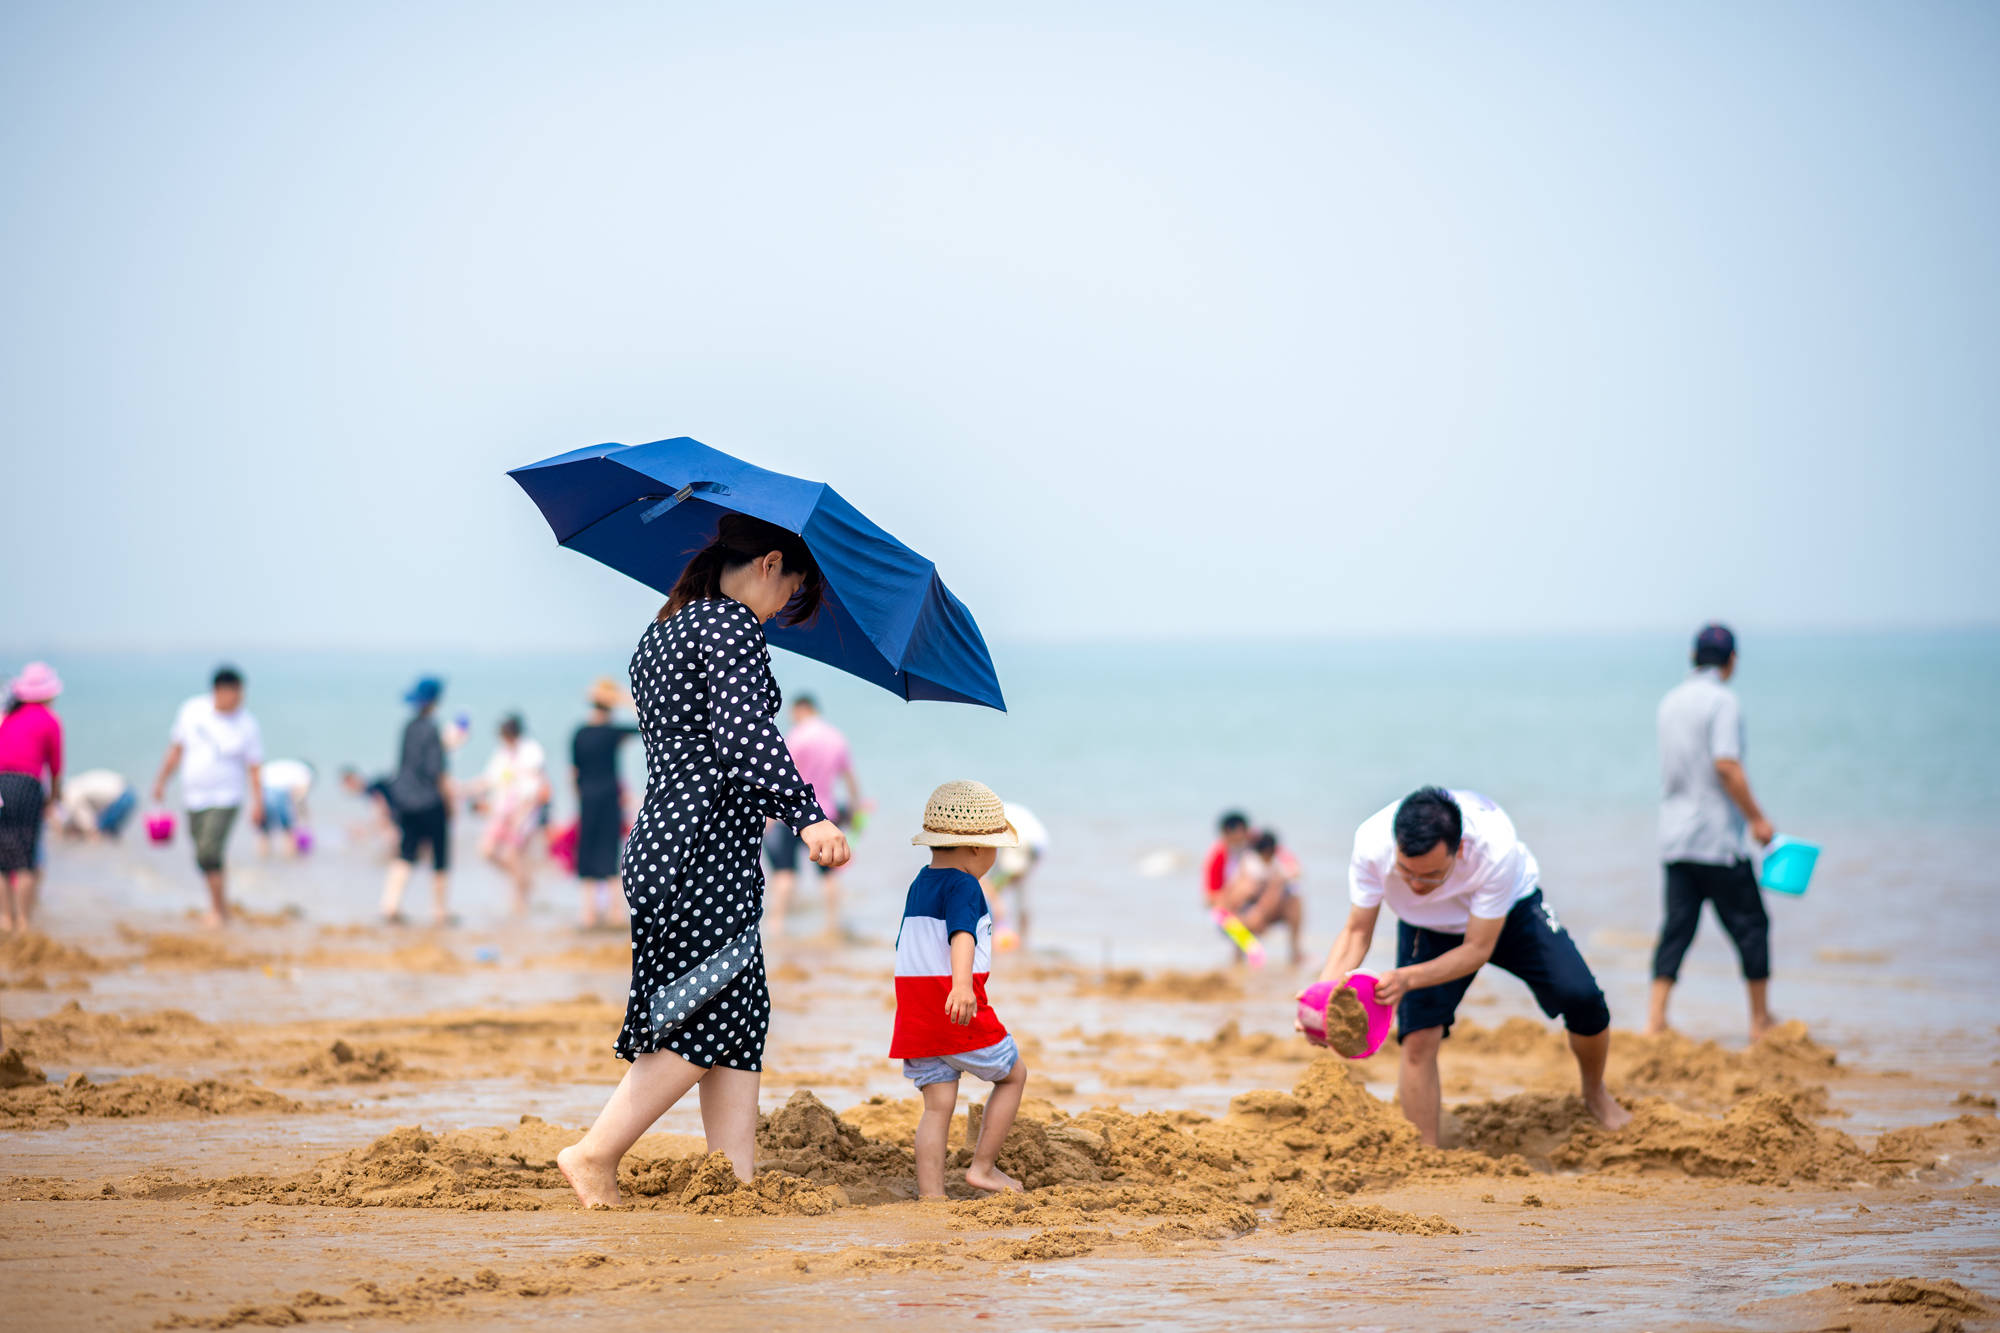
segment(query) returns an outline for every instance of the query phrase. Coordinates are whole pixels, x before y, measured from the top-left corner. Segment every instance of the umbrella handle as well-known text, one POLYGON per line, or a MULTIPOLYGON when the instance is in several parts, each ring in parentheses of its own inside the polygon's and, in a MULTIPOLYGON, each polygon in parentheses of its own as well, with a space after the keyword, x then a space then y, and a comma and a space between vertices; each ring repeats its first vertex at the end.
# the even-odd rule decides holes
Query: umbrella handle
POLYGON ((671 496, 662 499, 641 513, 639 522, 649 524, 673 507, 698 493, 706 495, 728 495, 732 493, 726 485, 708 481, 697 481, 685 485, 671 496))

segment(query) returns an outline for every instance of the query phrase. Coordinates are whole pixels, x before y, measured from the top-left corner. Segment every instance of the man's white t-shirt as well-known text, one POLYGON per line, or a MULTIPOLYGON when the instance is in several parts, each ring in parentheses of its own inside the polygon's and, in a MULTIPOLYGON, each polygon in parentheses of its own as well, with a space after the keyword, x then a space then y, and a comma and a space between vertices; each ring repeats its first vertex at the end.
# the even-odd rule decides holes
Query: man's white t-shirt
POLYGON ((290 759, 280 759, 263 764, 260 776, 266 792, 284 792, 288 794, 310 789, 314 781, 314 776, 310 767, 302 761, 290 759))
POLYGON ((1387 904, 1399 921, 1449 934, 1464 934, 1471 918, 1500 919, 1538 886, 1539 870, 1535 858, 1518 836, 1510 819, 1496 804, 1474 792, 1452 790, 1463 819, 1462 843, 1450 874, 1442 886, 1418 896, 1397 873, 1393 822, 1400 800, 1372 816, 1358 828, 1350 870, 1350 900, 1364 909, 1387 904))
POLYGON ((242 806, 248 798, 248 766, 262 764, 264 758, 259 727, 253 716, 241 706, 226 715, 215 709, 212 695, 200 695, 186 701, 179 710, 169 738, 183 748, 180 778, 183 802, 189 810, 242 806))

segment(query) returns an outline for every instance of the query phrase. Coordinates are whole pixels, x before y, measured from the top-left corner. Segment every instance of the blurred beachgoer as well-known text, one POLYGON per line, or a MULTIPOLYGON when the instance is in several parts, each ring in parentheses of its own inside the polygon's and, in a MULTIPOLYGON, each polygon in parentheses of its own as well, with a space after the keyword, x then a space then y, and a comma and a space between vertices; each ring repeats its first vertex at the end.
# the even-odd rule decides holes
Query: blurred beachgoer
POLYGON ((296 833, 307 830, 309 817, 307 801, 316 774, 310 763, 292 758, 268 761, 263 767, 261 777, 264 800, 263 818, 257 826, 260 854, 269 855, 273 834, 283 834, 280 844, 288 849, 296 849, 296 833))
POLYGON ((1302 941, 1303 901, 1296 888, 1303 871, 1296 857, 1282 845, 1276 832, 1267 830, 1257 833, 1239 859, 1220 899, 1224 909, 1236 915, 1252 933, 1260 935, 1275 923, 1287 926, 1292 966, 1303 962, 1302 941))
MULTIPOLYGON (((846 737, 822 717, 814 697, 801 694, 791 704, 792 725, 783 738, 794 763, 838 828, 848 829, 863 804, 846 737), (844 784, 847 794, 845 803, 837 797, 835 787, 844 784)), ((769 934, 782 937, 795 888, 801 843, 795 832, 775 821, 767 829, 763 851, 770 870, 770 903, 766 911, 769 934)), ((842 885, 839 867, 819 866, 819 873, 825 896, 825 937, 836 938, 841 934, 842 885)))
POLYGON ((746 515, 724 515, 714 542, 692 557, 631 659, 632 690, 649 761, 649 785, 631 837, 624 881, 632 926, 632 970, 627 1013, 614 1050, 632 1065, 583 1140, 557 1153, 557 1165, 585 1207, 618 1205, 617 1165, 628 1149, 691 1089, 698 1087, 707 1149, 726 1153, 739 1179, 750 1181, 755 1158, 761 1064, 771 1004, 758 928, 763 902, 758 850, 765 819, 781 818, 804 838, 816 865, 846 860, 846 838, 827 818, 781 745, 773 720, 781 704, 762 624, 791 607, 788 623, 804 622, 818 610, 824 585, 816 563, 798 535, 746 515))
POLYGON ((1205 858, 1203 885, 1206 906, 1213 907, 1218 905, 1226 887, 1235 874, 1238 861, 1248 849, 1253 835, 1248 817, 1242 812, 1233 810, 1221 815, 1218 824, 1218 836, 1205 858))
POLYGON ((400 740, 398 767, 382 795, 400 831, 398 852, 387 871, 380 909, 383 920, 392 924, 402 922, 401 901, 420 854, 428 845, 433 868, 434 920, 437 925, 449 924, 448 894, 449 888, 451 787, 442 735, 433 715, 444 684, 435 677, 420 678, 404 699, 415 711, 405 726, 400 740))
POLYGON ((993 937, 995 948, 1004 952, 1025 944, 1030 923, 1026 894, 1028 884, 1049 846, 1048 831, 1028 807, 1013 802, 1005 802, 1006 818, 1017 832, 1017 844, 999 847, 992 870, 981 881, 994 915, 993 937), (1012 900, 1010 909, 1006 903, 1008 897, 1012 900))
POLYGON ((1668 1002, 1686 952, 1697 932, 1703 902, 1710 904, 1735 947, 1748 993, 1751 1039, 1756 1040, 1774 1025, 1768 1006, 1769 923, 1745 838, 1768 846, 1776 832, 1753 795, 1744 766, 1744 725, 1737 697, 1728 685, 1736 666, 1736 642, 1730 629, 1714 623, 1699 631, 1694 644, 1692 673, 1664 697, 1656 714, 1663 789, 1658 838, 1664 870, 1665 911, 1654 959, 1647 1033, 1666 1031, 1668 1002))
POLYGON ((357 837, 369 840, 385 837, 393 844, 399 835, 393 802, 389 793, 393 773, 369 778, 356 767, 350 765, 341 767, 339 778, 342 788, 351 795, 362 798, 368 806, 369 817, 365 824, 354 826, 357 837))
POLYGON ((1570 936, 1542 898, 1537 861, 1498 805, 1475 793, 1427 787, 1369 817, 1357 831, 1350 871, 1350 915, 1318 979, 1340 986, 1365 959, 1384 902, 1398 918, 1397 967, 1378 978, 1375 995, 1396 1010, 1401 1055, 1398 1102, 1427 1145, 1437 1146, 1441 1103, 1437 1055, 1474 976, 1488 961, 1525 981, 1545 1015, 1564 1017, 1586 1107, 1600 1123, 1615 1131, 1631 1119, 1602 1082, 1610 1044, 1610 1013, 1601 989, 1570 936))
POLYGON ((631 698, 615 681, 607 677, 597 681, 590 692, 591 719, 574 733, 572 744, 573 773, 578 799, 575 857, 575 872, 582 884, 581 926, 592 929, 606 920, 611 908, 613 883, 618 880, 624 841, 624 812, 618 769, 618 750, 625 739, 638 733, 637 726, 613 722, 613 710, 631 698))
POLYGON ((243 706, 244 680, 234 667, 223 666, 213 674, 211 694, 194 696, 181 706, 170 734, 170 743, 151 794, 156 805, 164 802, 168 783, 178 769, 197 866, 205 879, 211 903, 205 919, 212 928, 222 925, 227 917, 225 858, 227 841, 240 807, 248 801, 252 825, 262 824, 263 800, 260 770, 264 760, 260 729, 254 717, 243 706))
POLYGON ((72 775, 63 783, 63 796, 58 808, 60 830, 67 836, 80 839, 104 838, 116 840, 138 803, 138 794, 123 776, 112 771, 98 769, 72 775))
POLYGON ((527 915, 532 891, 533 865, 527 849, 535 833, 542 828, 550 795, 543 746, 525 735, 525 725, 519 714, 509 714, 498 726, 500 740, 479 781, 479 798, 488 820, 482 839, 482 855, 511 878, 514 889, 514 913, 519 916, 527 915))
POLYGON ((932 859, 910 885, 895 948, 895 1018, 890 1053, 922 1095, 923 1113, 913 1142, 919 1197, 944 1199, 948 1139, 962 1075, 968 1073, 993 1085, 965 1179, 975 1189, 1020 1192, 1021 1183, 997 1169, 997 1156, 1017 1113, 1028 1075, 1016 1043, 987 1000, 992 950, 992 916, 979 881, 992 869, 998 851, 1019 844, 1001 797, 979 782, 957 781, 936 787, 927 803, 921 828, 911 844, 928 848, 932 859))
POLYGON ((8 930, 26 930, 35 907, 40 875, 40 839, 46 810, 63 799, 63 727, 50 705, 63 689, 59 677, 46 663, 36 662, 28 664, 10 685, 4 717, 0 717, 0 880, 4 880, 4 919, 8 930))

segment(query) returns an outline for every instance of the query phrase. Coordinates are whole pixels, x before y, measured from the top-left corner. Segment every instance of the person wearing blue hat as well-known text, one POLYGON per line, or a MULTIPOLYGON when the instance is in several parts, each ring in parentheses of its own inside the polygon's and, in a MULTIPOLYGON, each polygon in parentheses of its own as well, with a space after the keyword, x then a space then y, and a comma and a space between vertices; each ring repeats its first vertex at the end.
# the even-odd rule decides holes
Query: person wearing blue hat
POLYGON ((1736 948, 1748 990, 1751 1039, 1759 1038, 1774 1024, 1768 1009, 1769 925, 1745 837, 1768 846, 1776 832, 1753 795, 1744 766, 1744 729, 1738 698, 1728 686, 1736 665, 1736 640, 1726 625, 1708 624, 1695 637, 1692 673, 1664 697, 1656 714, 1663 782, 1659 833, 1665 885, 1664 917, 1654 958, 1647 1033, 1666 1031, 1668 1002, 1684 956, 1696 934, 1703 904, 1710 904, 1736 948))
POLYGON ((420 679, 404 698, 415 711, 402 733, 397 771, 388 784, 386 796, 399 830, 399 849, 389 868, 380 907, 382 918, 391 924, 402 922, 401 900, 421 851, 429 847, 434 874, 434 920, 441 925, 449 923, 448 896, 450 783, 443 740, 433 715, 443 692, 443 682, 434 676, 420 679))

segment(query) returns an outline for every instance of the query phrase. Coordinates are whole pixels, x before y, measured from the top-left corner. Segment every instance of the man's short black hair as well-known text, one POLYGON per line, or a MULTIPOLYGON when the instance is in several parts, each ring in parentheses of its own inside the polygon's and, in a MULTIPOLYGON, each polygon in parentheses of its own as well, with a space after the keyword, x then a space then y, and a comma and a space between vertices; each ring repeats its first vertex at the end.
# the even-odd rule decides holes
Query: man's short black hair
POLYGON ((233 666, 224 665, 217 668, 212 677, 212 688, 219 689, 226 687, 241 688, 244 682, 243 677, 239 670, 233 666))
POLYGON ((1427 786, 1411 794, 1398 807, 1393 823, 1395 842, 1404 856, 1413 857, 1426 855, 1442 841, 1449 853, 1456 854, 1461 844, 1463 831, 1462 811, 1449 792, 1437 786, 1427 786))
POLYGON ((1247 829, 1250 825, 1247 817, 1243 812, 1233 810, 1223 814, 1219 821, 1219 831, 1225 834, 1247 829))

